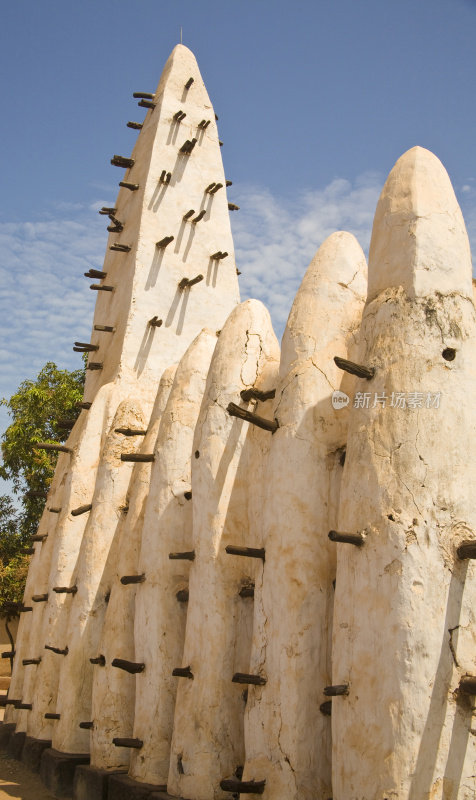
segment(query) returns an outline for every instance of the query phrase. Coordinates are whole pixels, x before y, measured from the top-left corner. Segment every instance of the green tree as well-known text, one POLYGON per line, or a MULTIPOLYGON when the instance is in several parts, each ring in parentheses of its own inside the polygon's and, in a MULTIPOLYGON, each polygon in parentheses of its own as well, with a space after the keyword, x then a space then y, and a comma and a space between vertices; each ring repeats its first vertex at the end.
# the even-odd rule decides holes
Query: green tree
POLYGON ((73 371, 61 370, 52 362, 48 362, 41 370, 36 379, 23 381, 16 392, 8 399, 3 398, 0 403, 8 408, 12 421, 2 437, 3 464, 0 468, 0 477, 11 482, 14 494, 19 495, 19 509, 16 508, 11 498, 6 495, 0 497, 0 611, 10 607, 12 602, 21 602, 29 559, 23 552, 30 544, 30 536, 36 532, 44 504, 44 499, 52 479, 57 458, 54 452, 35 449, 34 442, 56 442, 65 440, 78 414, 78 403, 82 400, 85 374, 84 369, 73 371))

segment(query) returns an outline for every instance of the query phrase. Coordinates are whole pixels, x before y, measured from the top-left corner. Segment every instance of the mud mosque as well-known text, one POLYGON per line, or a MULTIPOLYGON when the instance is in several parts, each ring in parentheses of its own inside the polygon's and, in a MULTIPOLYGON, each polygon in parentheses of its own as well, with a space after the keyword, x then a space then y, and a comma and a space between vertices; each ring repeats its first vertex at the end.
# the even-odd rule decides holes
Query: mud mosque
POLYGON ((248 794, 269 800, 473 800, 476 796, 476 510, 469 477, 476 472, 476 323, 470 251, 463 218, 446 171, 435 155, 418 146, 403 154, 389 174, 376 208, 368 264, 357 240, 347 232, 335 232, 318 248, 292 304, 282 343, 277 342, 266 307, 254 299, 241 303, 229 215, 239 209, 229 201, 215 114, 192 52, 178 44, 168 59, 155 93, 135 93, 146 113, 143 122, 127 122, 138 134, 131 156, 113 155, 112 164, 124 171, 115 205, 100 211, 111 224, 103 269, 89 271, 96 305, 90 342, 75 342, 76 350, 89 353, 82 410, 66 442, 36 445, 59 451, 56 470, 34 541, 4 722, 0 729, 1 746, 33 768, 56 797, 80 800, 226 800, 248 794))

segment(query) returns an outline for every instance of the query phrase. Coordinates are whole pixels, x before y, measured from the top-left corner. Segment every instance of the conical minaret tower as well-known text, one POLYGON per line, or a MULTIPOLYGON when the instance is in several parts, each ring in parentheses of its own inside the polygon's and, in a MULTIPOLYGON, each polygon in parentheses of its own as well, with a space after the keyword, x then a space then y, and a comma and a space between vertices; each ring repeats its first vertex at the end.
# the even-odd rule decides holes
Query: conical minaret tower
MULTIPOLYGON (((75 346, 90 353, 82 412, 61 454, 41 523, 41 540, 36 543, 23 605, 34 610, 22 616, 11 691, 6 721, 15 732, 17 747, 22 746, 30 765, 37 766, 41 750, 53 741, 53 747, 85 759, 89 749, 89 732, 79 737, 75 710, 80 707, 82 716, 90 700, 95 642, 99 641, 108 599, 106 565, 122 515, 127 512, 129 487, 134 461, 153 460, 151 454, 144 452, 143 438, 164 369, 178 362, 203 327, 220 330, 239 297, 226 194, 226 186, 214 112, 193 54, 185 46, 177 45, 168 59, 155 95, 137 94, 148 111, 143 123, 127 123, 140 131, 130 159, 115 155, 111 163, 126 169, 114 207, 100 210, 112 221, 103 269, 91 273, 97 298, 91 341, 75 346), (76 733, 70 737, 64 729, 67 716, 76 733), (61 719, 61 738, 54 733, 61 719)), ((55 764, 43 777, 52 790, 57 792, 55 764)))
POLYGON ((91 285, 98 294, 91 341, 95 349, 90 358, 84 398, 90 402, 100 386, 114 380, 138 381, 143 391, 155 397, 158 375, 169 365, 177 362, 208 319, 208 326, 220 328, 239 297, 226 194, 226 183, 221 158, 215 114, 193 54, 184 45, 177 45, 168 59, 153 99, 138 102, 149 107, 130 159, 115 155, 110 162, 125 170, 114 209, 102 209, 112 221, 103 270, 105 276, 91 285))

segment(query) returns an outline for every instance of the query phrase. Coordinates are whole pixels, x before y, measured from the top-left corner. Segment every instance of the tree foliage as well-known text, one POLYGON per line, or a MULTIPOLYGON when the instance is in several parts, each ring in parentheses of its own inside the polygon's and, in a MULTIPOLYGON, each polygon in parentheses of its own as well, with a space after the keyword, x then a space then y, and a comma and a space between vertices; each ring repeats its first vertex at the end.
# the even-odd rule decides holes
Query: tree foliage
POLYGON ((21 601, 28 564, 28 557, 21 552, 30 544, 30 536, 36 532, 44 504, 44 499, 52 479, 57 458, 57 453, 34 448, 34 442, 54 442, 65 441, 70 430, 60 424, 66 420, 74 421, 78 414, 78 404, 82 399, 85 373, 83 369, 72 371, 58 369, 54 362, 48 362, 41 370, 36 379, 23 381, 16 392, 8 399, 3 398, 0 403, 8 408, 12 421, 2 437, 3 464, 0 468, 0 477, 11 482, 15 494, 19 496, 19 510, 8 496, 0 496, 0 611, 8 603, 21 601))

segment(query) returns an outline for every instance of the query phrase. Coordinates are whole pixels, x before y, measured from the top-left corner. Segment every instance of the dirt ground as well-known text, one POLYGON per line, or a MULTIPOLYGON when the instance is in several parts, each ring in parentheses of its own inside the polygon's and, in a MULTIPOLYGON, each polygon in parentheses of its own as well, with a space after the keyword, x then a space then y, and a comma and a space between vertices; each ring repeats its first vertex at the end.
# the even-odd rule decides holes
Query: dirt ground
MULTIPOLYGON (((22 762, 7 757, 5 753, 0 753, 0 800, 16 799, 23 800, 54 800, 54 796, 45 789, 40 780, 38 774, 32 772, 24 766, 22 762)), ((9 684, 9 678, 4 677, 0 677, 0 695, 5 695, 9 684)), ((0 721, 3 717, 4 709, 0 707, 0 721)))
POLYGON ((30 771, 20 762, 14 759, 8 758, 4 753, 0 753, 0 800, 6 800, 16 798, 23 800, 54 800, 54 796, 44 788, 37 774, 30 771))

